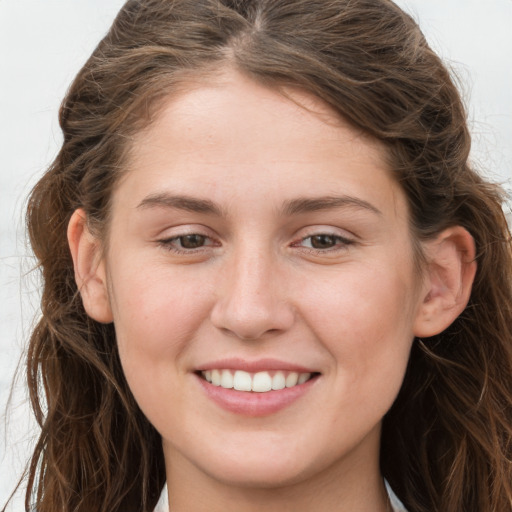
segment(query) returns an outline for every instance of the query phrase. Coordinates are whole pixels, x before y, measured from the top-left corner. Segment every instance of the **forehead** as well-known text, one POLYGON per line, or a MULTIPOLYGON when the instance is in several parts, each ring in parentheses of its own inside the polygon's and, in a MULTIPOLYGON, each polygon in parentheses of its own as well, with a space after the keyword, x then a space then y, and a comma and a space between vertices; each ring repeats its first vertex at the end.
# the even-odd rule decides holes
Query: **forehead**
POLYGON ((270 189, 283 200, 293 200, 292 194, 301 195, 335 193, 341 188, 367 195, 378 192, 380 202, 390 202, 394 204, 401 192, 389 170, 387 150, 383 144, 350 125, 323 101, 299 89, 287 88, 278 90, 263 86, 236 72, 225 72, 207 82, 203 81, 192 82, 188 89, 169 96, 161 103, 158 115, 153 123, 135 137, 129 154, 127 171, 124 177, 149 194, 151 186, 171 189, 180 193, 190 193, 191 189, 200 190, 214 200, 222 192, 235 194, 249 188, 254 192, 263 190, 262 198, 271 199, 270 189))
MULTIPOLYGON (((156 134, 165 130, 169 138, 178 133, 181 138, 196 143, 214 143, 225 134, 230 132, 232 136, 243 135, 248 131, 259 136, 254 139, 254 145, 264 143, 267 150, 273 145, 268 142, 290 141, 293 136, 300 138, 310 135, 317 135, 321 130, 323 138, 339 139, 341 135, 363 142, 371 153, 379 159, 386 159, 387 153, 383 143, 367 135, 360 129, 351 125, 339 115, 325 102, 312 94, 297 87, 285 86, 270 87, 258 83, 242 74, 228 69, 214 74, 210 71, 204 76, 185 75, 185 83, 180 83, 175 92, 171 93, 159 101, 158 114, 153 122, 134 138, 132 155, 143 154, 148 143, 154 143, 156 134), (241 133, 234 131, 238 128, 245 128, 241 133), (285 132, 293 125, 294 130, 285 132), (344 129, 343 135, 339 128, 344 129)), ((310 145, 316 144, 318 137, 310 137, 310 145)))

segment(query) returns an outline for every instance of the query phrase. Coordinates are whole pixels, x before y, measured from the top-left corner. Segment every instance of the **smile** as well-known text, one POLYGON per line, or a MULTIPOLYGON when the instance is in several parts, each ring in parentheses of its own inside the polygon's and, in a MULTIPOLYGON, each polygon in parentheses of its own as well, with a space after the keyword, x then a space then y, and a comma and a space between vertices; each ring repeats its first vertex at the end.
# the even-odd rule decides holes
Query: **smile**
POLYGON ((218 369, 214 369, 200 372, 204 379, 215 386, 238 391, 263 393, 291 388, 305 383, 312 378, 312 373, 302 373, 291 371, 261 371, 252 373, 241 370, 218 369))

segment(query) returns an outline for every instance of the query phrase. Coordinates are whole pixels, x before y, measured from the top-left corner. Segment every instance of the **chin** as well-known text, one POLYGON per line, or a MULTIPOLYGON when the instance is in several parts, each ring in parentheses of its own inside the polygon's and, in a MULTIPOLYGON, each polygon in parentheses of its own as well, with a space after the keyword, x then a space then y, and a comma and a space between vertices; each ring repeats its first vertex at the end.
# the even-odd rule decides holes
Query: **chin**
POLYGON ((265 463, 257 466, 240 463, 231 463, 224 468, 216 468, 214 472, 209 472, 210 477, 226 485, 242 488, 255 489, 275 489, 289 486, 300 483, 308 478, 308 472, 297 468, 296 461, 292 464, 289 463, 285 464, 275 461, 270 458, 265 463))
POLYGON ((217 454, 207 459, 207 463, 203 467, 203 471, 215 480, 231 486, 246 488, 262 489, 281 488, 300 483, 322 470, 322 466, 327 462, 328 454, 313 454, 301 453, 296 448, 281 446, 277 449, 273 447, 264 447, 256 445, 245 450, 240 450, 230 453, 223 452, 220 456, 217 454))

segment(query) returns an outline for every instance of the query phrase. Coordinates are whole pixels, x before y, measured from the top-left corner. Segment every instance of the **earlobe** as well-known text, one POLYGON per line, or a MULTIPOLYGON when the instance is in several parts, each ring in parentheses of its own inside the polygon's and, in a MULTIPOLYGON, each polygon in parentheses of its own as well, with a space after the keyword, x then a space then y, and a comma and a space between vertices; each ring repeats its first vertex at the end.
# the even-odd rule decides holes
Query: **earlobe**
POLYGON ((82 298, 83 305, 88 315, 95 320, 102 323, 112 323, 113 318, 108 295, 105 264, 102 254, 100 241, 92 235, 87 225, 87 215, 82 209, 77 209, 73 214, 69 222, 67 231, 68 241, 74 265, 75 279, 82 298))
POLYGON ((445 230, 434 239, 424 243, 423 247, 427 261, 422 294, 414 325, 414 336, 419 337, 428 337, 438 334, 447 328, 462 312, 468 303, 477 267, 475 259, 475 242, 467 230, 460 226, 455 226, 445 230))

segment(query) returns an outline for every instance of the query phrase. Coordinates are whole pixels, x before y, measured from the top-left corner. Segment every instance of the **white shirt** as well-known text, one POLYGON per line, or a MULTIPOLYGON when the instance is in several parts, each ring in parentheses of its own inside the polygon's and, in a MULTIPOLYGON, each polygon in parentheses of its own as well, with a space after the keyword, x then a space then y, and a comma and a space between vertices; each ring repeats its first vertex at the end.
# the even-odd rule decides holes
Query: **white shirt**
MULTIPOLYGON (((395 494, 389 485, 387 481, 385 481, 386 490, 387 490, 393 512, 407 512, 404 506, 395 494)), ((168 499, 167 486, 165 485, 163 489, 159 500, 154 512, 169 512, 168 503, 168 499)))
POLYGON ((390 501, 393 512, 408 512, 402 503, 395 494, 391 488, 387 480, 384 480, 386 488, 390 501))

